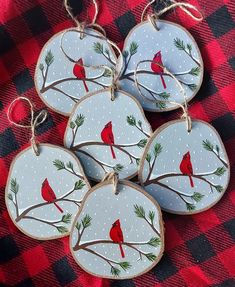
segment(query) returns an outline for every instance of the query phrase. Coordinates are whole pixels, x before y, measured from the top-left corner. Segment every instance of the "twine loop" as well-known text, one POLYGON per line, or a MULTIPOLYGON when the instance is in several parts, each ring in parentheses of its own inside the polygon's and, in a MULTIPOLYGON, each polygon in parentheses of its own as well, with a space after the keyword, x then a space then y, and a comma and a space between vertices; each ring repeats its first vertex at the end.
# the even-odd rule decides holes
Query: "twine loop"
POLYGON ((190 117, 188 112, 188 108, 186 94, 185 90, 182 85, 176 77, 164 66, 163 66, 157 62, 152 60, 143 60, 138 62, 134 71, 134 78, 135 84, 137 88, 140 95, 146 100, 153 103, 160 102, 167 103, 179 106, 183 111, 182 119, 183 117, 186 121, 187 132, 191 132, 192 126, 191 118, 190 117), (184 105, 177 102, 165 100, 161 100, 153 99, 155 100, 150 99, 143 94, 141 90, 139 82, 137 77, 138 69, 139 65, 145 63, 153 63, 161 68, 163 72, 162 73, 170 76, 171 78, 175 80, 180 90, 180 93, 183 95, 184 99, 184 105))
MULTIPOLYGON (((202 21, 203 20, 203 16, 199 9, 197 8, 193 5, 188 3, 182 2, 178 2, 174 0, 171 0, 172 5, 171 3, 169 6, 167 6, 158 12, 156 12, 151 15, 147 15, 147 18, 148 20, 158 32, 159 30, 158 26, 157 28, 156 20, 162 15, 170 10, 175 8, 179 8, 190 17, 194 20, 198 22, 202 21), (195 11, 196 13, 196 14, 194 13, 195 11)), ((152 0, 147 4, 143 10, 141 17, 141 21, 142 23, 145 19, 145 15, 150 6, 156 2, 156 0, 152 0)))
POLYGON ((78 60, 75 60, 68 55, 64 49, 63 44, 63 39, 67 32, 71 32, 72 31, 77 32, 81 34, 82 33, 85 35, 87 35, 97 39, 104 40, 110 45, 117 51, 119 55, 119 59, 121 59, 121 68, 123 65, 124 61, 122 53, 120 49, 117 45, 117 44, 107 38, 106 35, 96 35, 83 31, 76 29, 71 29, 69 30, 64 32, 61 38, 60 43, 60 48, 65 57, 71 62, 76 64, 82 67, 89 68, 93 69, 94 70, 103 68, 105 70, 109 70, 112 78, 111 83, 109 87, 111 95, 111 100, 114 101, 115 99, 115 92, 119 87, 118 82, 122 72, 122 69, 119 69, 119 72, 117 72, 118 61, 117 61, 115 69, 113 69, 106 65, 87 65, 79 63, 78 60))
POLYGON ((73 15, 72 10, 72 9, 68 3, 68 0, 64 0, 64 6, 67 12, 71 18, 74 22, 76 26, 80 33, 80 38, 81 40, 85 37, 86 33, 84 33, 86 28, 92 28, 99 31, 105 36, 106 36, 106 33, 104 29, 98 24, 96 22, 99 11, 99 9, 98 4, 96 0, 93 0, 93 4, 95 8, 95 12, 91 23, 87 23, 86 21, 81 22, 73 15))
POLYGON ((38 143, 36 139, 36 128, 46 120, 47 116, 47 111, 45 110, 40 111, 40 112, 36 117, 33 108, 33 106, 31 102, 28 98, 24 97, 19 97, 14 100, 11 103, 8 109, 7 116, 10 123, 15 125, 15 126, 23 128, 27 128, 31 130, 31 134, 32 134, 30 141, 31 142, 31 146, 36 156, 39 156, 40 154, 38 146, 38 143), (14 121, 11 117, 15 102, 20 101, 20 100, 25 101, 29 104, 30 108, 31 115, 30 124, 28 125, 19 124, 14 121))
POLYGON ((119 177, 118 173, 117 173, 113 171, 109 173, 106 173, 102 181, 103 182, 107 181, 111 181, 112 182, 114 194, 117 195, 119 194, 119 192, 117 188, 118 183, 119 179, 119 177))

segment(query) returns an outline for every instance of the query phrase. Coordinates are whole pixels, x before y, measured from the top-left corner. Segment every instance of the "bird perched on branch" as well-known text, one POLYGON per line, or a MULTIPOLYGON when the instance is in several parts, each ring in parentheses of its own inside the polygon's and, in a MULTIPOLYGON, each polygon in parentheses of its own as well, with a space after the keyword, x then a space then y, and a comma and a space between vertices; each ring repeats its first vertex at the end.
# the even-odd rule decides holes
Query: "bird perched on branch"
POLYGON ((84 87, 87 93, 89 92, 88 86, 87 85, 85 81, 86 77, 86 74, 82 58, 80 58, 75 64, 73 68, 73 72, 74 76, 83 81, 84 87))
POLYGON ((180 171, 184 174, 189 176, 190 183, 191 187, 194 187, 193 178, 192 180, 193 170, 191 160, 190 152, 188 151, 187 153, 183 155, 183 158, 180 164, 180 171))
POLYGON ((122 246, 123 240, 123 234, 120 223, 120 221, 119 219, 117 220, 113 223, 109 234, 112 241, 119 244, 119 245, 121 256, 123 259, 125 256, 122 246))
POLYGON ((161 51, 159 51, 154 55, 153 62, 151 64, 151 68, 154 73, 159 74, 162 82, 163 88, 166 89, 166 85, 165 81, 163 77, 163 65, 161 51))
POLYGON ((42 198, 47 202, 49 203, 53 203, 60 212, 63 213, 63 211, 61 207, 55 202, 53 202, 57 199, 55 194, 49 183, 47 177, 43 182, 42 184, 41 191, 42 198))
POLYGON ((110 145, 111 152, 113 160, 114 159, 116 159, 116 156, 112 145, 114 144, 114 137, 112 129, 112 123, 111 121, 107 123, 101 132, 101 138, 104 143, 110 145))

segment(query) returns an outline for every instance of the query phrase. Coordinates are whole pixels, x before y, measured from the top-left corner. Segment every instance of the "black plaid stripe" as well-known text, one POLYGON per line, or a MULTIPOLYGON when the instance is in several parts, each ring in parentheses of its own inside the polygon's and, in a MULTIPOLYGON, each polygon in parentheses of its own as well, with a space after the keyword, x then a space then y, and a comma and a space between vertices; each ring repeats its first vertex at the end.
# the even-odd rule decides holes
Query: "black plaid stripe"
POLYGON ((61 286, 65 286, 76 279, 77 277, 73 269, 69 263, 66 257, 64 257, 54 263, 52 267, 54 271, 56 277, 61 286))
POLYGON ((133 16, 132 12, 128 11, 128 12, 121 16, 116 19, 115 22, 123 38, 125 38, 131 29, 136 25, 136 21, 134 15, 133 16))
POLYGON ((226 113, 226 114, 220 117, 219 117, 212 121, 212 124, 216 129, 219 133, 223 141, 225 141, 235 136, 235 120, 232 114, 230 113, 226 113))
POLYGON ((16 243, 14 239, 11 235, 6 235, 8 236, 1 237, 0 240, 0 262, 1 264, 5 263, 18 256, 19 256, 20 253, 16 243))
POLYGON ((12 152, 17 150, 18 148, 19 150, 19 145, 11 128, 6 128, 4 132, 0 133, 0 157, 4 157, 11 153, 12 152))

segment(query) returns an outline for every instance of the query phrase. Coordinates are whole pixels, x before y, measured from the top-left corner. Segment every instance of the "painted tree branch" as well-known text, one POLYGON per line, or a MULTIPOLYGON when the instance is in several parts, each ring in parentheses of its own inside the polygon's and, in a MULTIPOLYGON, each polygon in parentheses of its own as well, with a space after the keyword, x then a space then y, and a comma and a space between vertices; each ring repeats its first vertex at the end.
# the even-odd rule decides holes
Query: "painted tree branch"
POLYGON ((225 167, 228 168, 228 164, 225 160, 221 158, 220 153, 220 148, 217 144, 214 149, 214 145, 207 139, 205 140, 203 140, 202 144, 204 148, 205 149, 210 152, 212 152, 225 167))

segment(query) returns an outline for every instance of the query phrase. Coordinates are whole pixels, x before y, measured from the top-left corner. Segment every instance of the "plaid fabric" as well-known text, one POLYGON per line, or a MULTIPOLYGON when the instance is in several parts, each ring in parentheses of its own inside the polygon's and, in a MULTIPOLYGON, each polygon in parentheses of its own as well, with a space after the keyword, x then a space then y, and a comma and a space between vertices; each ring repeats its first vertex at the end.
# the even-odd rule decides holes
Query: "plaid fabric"
MULTIPOLYGON (((4 200, 4 189, 10 164, 14 157, 29 144, 30 132, 10 125, 7 119, 6 112, 11 101, 18 95, 23 95, 34 101, 37 112, 45 107, 36 94, 33 80, 35 65, 40 51, 46 41, 55 33, 73 25, 67 16, 62 4, 62 0, 0 0, 0 161, 0 286, 42 286, 123 287, 163 287, 180 286, 201 287, 205 286, 222 287, 235 287, 235 267, 235 164, 235 103, 233 91, 235 87, 233 70, 235 67, 234 46, 232 42, 235 38, 234 20, 235 14, 235 7, 232 0, 190 0, 189 2, 199 7, 204 13, 205 20, 200 23, 194 22, 178 10, 168 14, 167 18, 186 27, 195 38, 201 50, 205 66, 205 77, 201 90, 190 105, 191 116, 211 123, 219 132, 225 144, 231 163, 231 180, 229 188, 220 202, 208 211, 192 216, 177 216, 164 213, 166 236, 166 251, 161 261, 153 270, 142 276, 133 280, 115 281, 98 279, 83 272, 75 263, 70 254, 67 238, 45 242, 41 242, 29 238, 16 229, 8 216, 4 200)), ((108 37, 121 44, 130 29, 140 21, 140 14, 147 1, 141 0, 128 0, 124 1, 102 0, 100 4, 100 14, 97 22, 106 29, 108 37)), ((50 115, 46 123, 38 129, 38 141, 61 145, 67 121, 66 118, 49 110, 50 115)), ((81 20, 92 16, 93 8, 90 1, 71 0, 71 4, 81 20)), ((146 114, 154 130, 163 123, 180 115, 179 111, 160 114, 146 114)), ((22 119, 28 116, 28 111, 22 106, 17 118, 22 119)))

